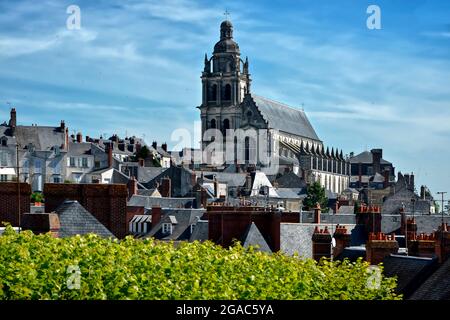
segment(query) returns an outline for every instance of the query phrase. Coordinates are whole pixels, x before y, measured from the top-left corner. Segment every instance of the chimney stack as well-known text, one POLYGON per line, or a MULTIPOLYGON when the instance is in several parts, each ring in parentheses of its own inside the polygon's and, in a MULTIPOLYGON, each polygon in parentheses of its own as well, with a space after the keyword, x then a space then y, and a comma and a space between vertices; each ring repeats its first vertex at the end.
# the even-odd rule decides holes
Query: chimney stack
POLYGON ((171 197, 171 181, 170 177, 163 177, 161 180, 160 188, 160 192, 163 198, 164 197, 171 197))
POLYGON ((327 227, 320 229, 317 225, 312 236, 312 252, 314 260, 319 261, 322 257, 327 258, 331 258, 331 250, 332 238, 329 232, 327 227))
POLYGON ((446 261, 450 256, 450 231, 447 223, 442 223, 441 225, 435 233, 435 240, 436 238, 435 247, 435 253, 439 260, 439 263, 442 263, 446 261))
POLYGON ((10 119, 9 124, 11 132, 11 135, 14 136, 15 134, 15 130, 17 126, 17 118, 16 109, 14 108, 12 108, 10 112, 10 119))
POLYGON ((315 208, 314 209, 314 218, 313 223, 318 224, 322 223, 321 222, 321 207, 319 203, 317 203, 315 208))
POLYGON ((154 206, 151 211, 152 219, 151 223, 152 227, 152 228, 158 224, 161 220, 162 215, 162 211, 160 206, 154 206))
POLYGON ((420 191, 420 198, 423 200, 427 199, 426 198, 425 186, 423 185, 422 184, 420 191))
POLYGON ((425 257, 431 258, 435 256, 435 248, 436 240, 434 234, 428 235, 423 233, 416 236, 412 239, 408 239, 408 255, 412 256, 425 257))
POLYGON ((22 216, 21 227, 22 225, 23 230, 31 230, 35 234, 44 234, 50 232, 53 237, 59 237, 60 223, 58 214, 54 213, 24 213, 22 216))
POLYGON ((351 235, 352 234, 348 233, 346 226, 340 226, 339 223, 336 227, 333 237, 335 239, 336 243, 335 247, 333 249, 333 257, 335 258, 339 256, 344 250, 345 248, 350 246, 351 240, 351 235))
POLYGON ((155 141, 152 142, 152 146, 156 151, 157 147, 157 142, 155 141))
POLYGON ((128 198, 129 200, 132 196, 137 194, 138 192, 138 182, 133 175, 129 180, 127 185, 128 187, 128 198))
POLYGON ((82 133, 80 132, 78 132, 76 136, 76 139, 77 143, 82 143, 83 139, 82 138, 82 133))
POLYGON ((383 262, 384 258, 392 254, 398 253, 399 247, 398 243, 395 239, 395 234, 387 235, 378 231, 377 233, 369 233, 369 238, 366 244, 366 260, 372 265, 377 265, 382 262, 383 262))
POLYGON ((64 131, 65 127, 65 121, 63 120, 61 120, 60 125, 60 130, 63 131, 64 131))
POLYGON ((381 173, 381 165, 382 153, 382 149, 372 149, 371 151, 373 159, 374 174, 377 173, 381 173))
POLYGON ((163 143, 161 146, 162 149, 167 152, 167 143, 163 143))
POLYGON ((107 153, 108 157, 108 166, 110 169, 113 165, 113 147, 112 142, 109 142, 105 144, 105 152, 107 153))
POLYGON ((217 180, 216 176, 214 176, 213 185, 214 183, 214 196, 215 198, 219 198, 219 184, 217 180))
POLYGON ((381 232, 381 221, 382 217, 381 212, 381 208, 377 206, 367 206, 362 204, 359 211, 356 215, 356 222, 360 225, 364 225, 367 234, 381 232))

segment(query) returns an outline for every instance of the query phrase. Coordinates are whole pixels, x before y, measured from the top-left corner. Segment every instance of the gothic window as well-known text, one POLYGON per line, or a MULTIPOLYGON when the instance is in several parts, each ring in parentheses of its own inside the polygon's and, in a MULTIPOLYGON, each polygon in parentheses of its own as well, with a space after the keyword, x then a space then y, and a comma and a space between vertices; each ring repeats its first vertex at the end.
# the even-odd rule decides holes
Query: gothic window
POLYGON ((210 128, 211 128, 215 129, 216 127, 216 120, 214 119, 212 119, 210 124, 210 128))
POLYGON ((223 100, 231 100, 231 86, 230 84, 226 84, 224 90, 223 100))
POLYGON ((223 129, 225 136, 227 132, 226 130, 230 129, 230 123, 229 119, 225 119, 223 122, 223 129))
POLYGON ((246 137, 245 140, 245 159, 246 163, 255 164, 256 164, 256 144, 254 140, 255 139, 250 139, 250 137, 246 137))
POLYGON ((218 85, 214 84, 210 86, 208 92, 208 101, 216 101, 217 97, 217 86, 218 85))

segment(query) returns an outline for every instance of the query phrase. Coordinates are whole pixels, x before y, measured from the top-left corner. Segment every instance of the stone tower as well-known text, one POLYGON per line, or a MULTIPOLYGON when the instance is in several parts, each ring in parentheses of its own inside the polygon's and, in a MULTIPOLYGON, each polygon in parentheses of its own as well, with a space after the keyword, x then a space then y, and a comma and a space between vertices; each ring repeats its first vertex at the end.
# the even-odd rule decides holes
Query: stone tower
POLYGON ((238 44, 233 39, 233 26, 231 22, 227 20, 221 23, 220 28, 220 40, 215 44, 212 57, 210 59, 205 53, 204 68, 201 78, 202 80, 202 104, 198 107, 201 111, 202 131, 202 149, 204 149, 208 143, 204 138, 204 132, 212 127, 221 130, 225 136, 226 129, 234 129, 240 127, 241 113, 240 106, 245 94, 250 92, 250 75, 248 71, 248 59, 242 60, 240 56, 240 52, 238 44))

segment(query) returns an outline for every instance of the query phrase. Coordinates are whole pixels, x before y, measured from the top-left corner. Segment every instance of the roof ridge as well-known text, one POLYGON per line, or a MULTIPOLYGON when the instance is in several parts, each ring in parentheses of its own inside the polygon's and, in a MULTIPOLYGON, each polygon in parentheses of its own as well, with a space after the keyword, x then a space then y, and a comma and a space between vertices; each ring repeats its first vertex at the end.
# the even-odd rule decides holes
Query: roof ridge
POLYGON ((305 113, 306 112, 302 109, 299 109, 295 107, 285 104, 287 103, 280 102, 280 101, 269 98, 256 94, 250 94, 253 96, 270 101, 274 103, 280 104, 279 105, 293 110, 298 111, 305 113))

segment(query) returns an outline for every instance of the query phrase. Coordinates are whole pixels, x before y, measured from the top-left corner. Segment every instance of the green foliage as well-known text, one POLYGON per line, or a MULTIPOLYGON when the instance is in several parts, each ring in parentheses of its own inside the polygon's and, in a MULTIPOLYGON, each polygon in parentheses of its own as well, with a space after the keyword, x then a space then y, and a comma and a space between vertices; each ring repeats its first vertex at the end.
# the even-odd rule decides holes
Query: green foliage
POLYGON ((71 184, 74 182, 70 180, 65 179, 67 180, 64 180, 64 183, 67 184, 71 184))
POLYGON ((150 154, 150 151, 147 146, 144 145, 139 151, 136 155, 137 159, 141 158, 142 159, 147 159, 150 154))
POLYGON ((307 196, 304 200, 303 204, 310 209, 315 208, 318 202, 323 209, 327 208, 328 202, 328 198, 326 197, 325 188, 321 186, 319 182, 314 182, 307 187, 307 196))
POLYGON ((401 299, 393 293, 396 285, 395 279, 382 277, 378 288, 372 289, 366 285, 370 276, 368 263, 361 261, 354 263, 346 261, 341 263, 324 260, 318 263, 310 259, 301 259, 279 253, 273 254, 262 253, 252 248, 245 249, 238 243, 227 250, 210 242, 182 243, 176 246, 171 243, 159 242, 153 239, 137 240, 130 237, 122 241, 106 239, 93 235, 79 236, 60 239, 45 235, 33 235, 29 230, 17 234, 8 226, 4 234, 0 239, 0 299, 401 299), (81 273, 80 289, 69 289, 67 268, 74 265, 78 266, 81 273))
POLYGON ((31 202, 44 202, 44 197, 42 193, 40 192, 33 192, 31 195, 31 202))

